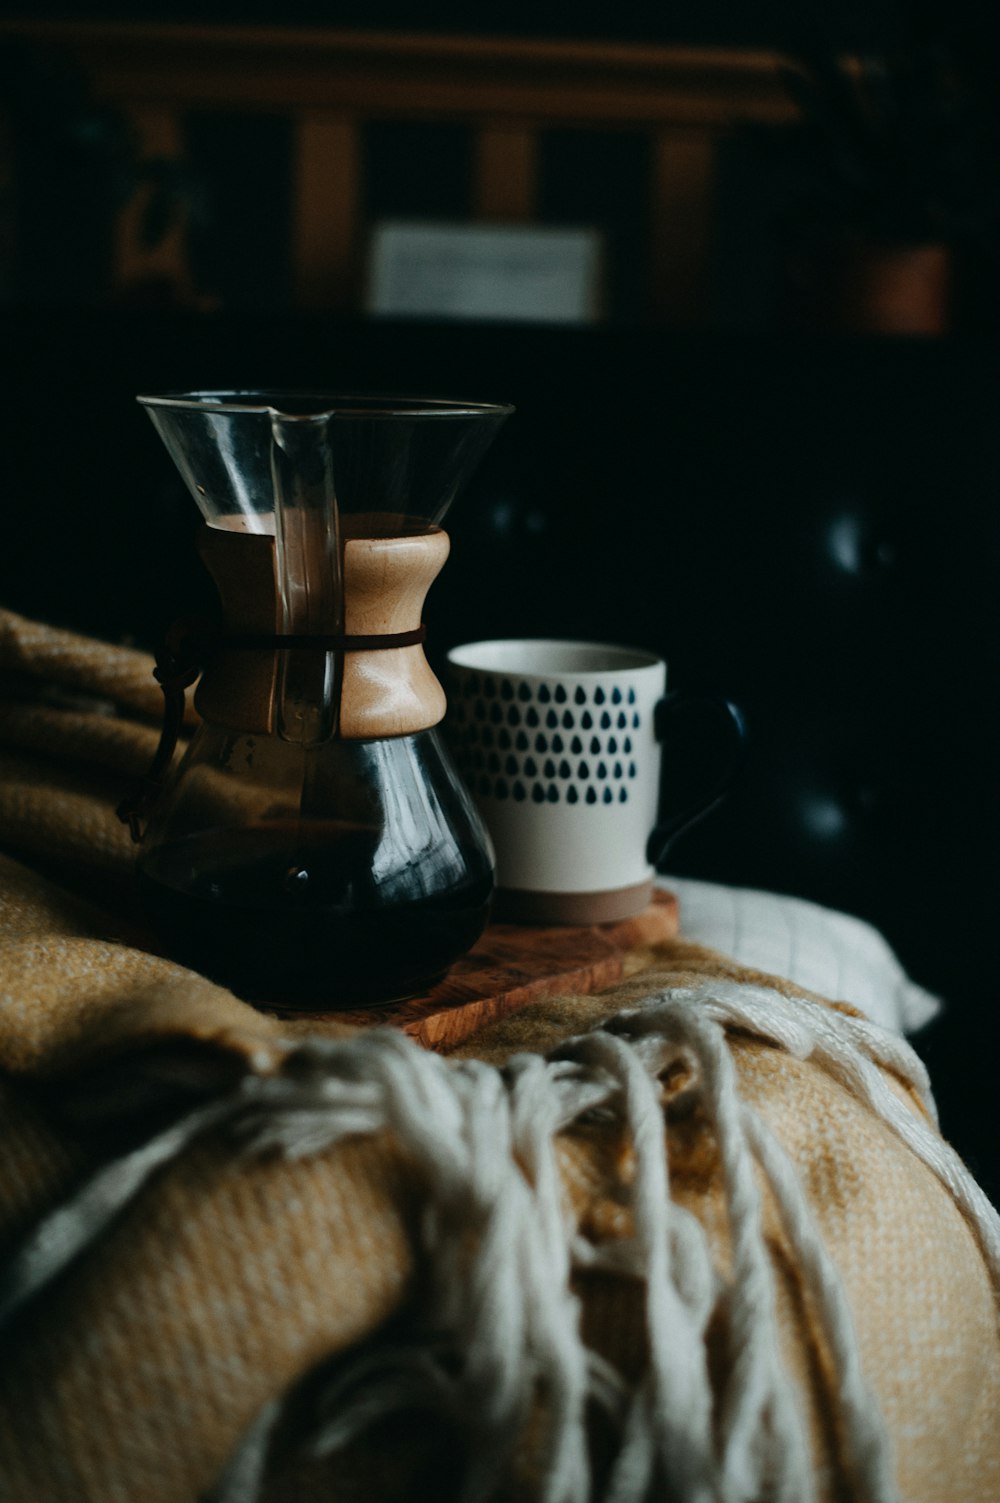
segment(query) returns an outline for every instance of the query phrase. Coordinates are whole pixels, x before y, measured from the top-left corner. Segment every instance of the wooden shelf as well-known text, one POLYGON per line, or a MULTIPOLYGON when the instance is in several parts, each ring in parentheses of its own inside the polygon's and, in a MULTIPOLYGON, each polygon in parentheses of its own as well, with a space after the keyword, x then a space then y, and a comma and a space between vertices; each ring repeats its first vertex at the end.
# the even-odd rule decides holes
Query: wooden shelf
MULTIPOLYGON (((479 219, 530 223, 535 213, 540 133, 549 129, 640 132, 649 139, 648 242, 643 257, 650 322, 678 327, 705 325, 718 140, 744 122, 788 124, 796 113, 780 82, 780 58, 773 52, 599 42, 243 26, 0 21, 0 38, 19 41, 74 68, 94 102, 113 107, 130 120, 143 157, 180 162, 184 155, 184 116, 191 112, 281 115, 291 121, 293 202, 289 229, 294 300, 297 307, 333 312, 357 309, 365 236, 362 131, 370 121, 456 122, 474 133, 471 203, 479 219)), ((141 236, 142 189, 122 213, 117 236, 116 296, 150 281, 173 288, 176 302, 195 301, 186 228, 182 223, 163 244, 149 249, 141 236)))

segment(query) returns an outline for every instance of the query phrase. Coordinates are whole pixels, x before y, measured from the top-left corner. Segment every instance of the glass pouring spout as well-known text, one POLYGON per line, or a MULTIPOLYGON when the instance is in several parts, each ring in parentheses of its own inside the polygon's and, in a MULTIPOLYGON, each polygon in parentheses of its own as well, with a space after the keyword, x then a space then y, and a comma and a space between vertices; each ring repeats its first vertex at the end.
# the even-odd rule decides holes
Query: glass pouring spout
MULTIPOLYGON (((328 636, 336 640, 344 637, 344 602, 339 510, 335 493, 328 420, 325 415, 290 416, 271 411, 271 465, 274 501, 278 635, 306 644, 328 636)), ((329 740, 338 730, 343 654, 292 649, 280 652, 276 701, 278 734, 284 739, 312 746, 329 740)))

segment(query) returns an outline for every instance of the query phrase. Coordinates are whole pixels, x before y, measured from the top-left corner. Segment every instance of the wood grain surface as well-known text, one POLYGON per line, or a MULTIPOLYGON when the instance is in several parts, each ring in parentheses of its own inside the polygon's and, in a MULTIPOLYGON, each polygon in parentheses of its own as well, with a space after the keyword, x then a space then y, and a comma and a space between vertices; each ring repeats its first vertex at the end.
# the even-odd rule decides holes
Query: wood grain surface
POLYGON ((491 924, 474 947, 428 995, 373 1008, 320 1015, 313 1011, 308 1016, 317 1021, 322 1017, 361 1026, 390 1026, 400 1028, 425 1047, 443 1052, 460 1044, 485 1025, 543 999, 564 993, 589 994, 622 979, 628 951, 673 938, 678 928, 677 899, 670 893, 658 891, 648 909, 631 919, 589 927, 540 927, 505 924, 491 924))

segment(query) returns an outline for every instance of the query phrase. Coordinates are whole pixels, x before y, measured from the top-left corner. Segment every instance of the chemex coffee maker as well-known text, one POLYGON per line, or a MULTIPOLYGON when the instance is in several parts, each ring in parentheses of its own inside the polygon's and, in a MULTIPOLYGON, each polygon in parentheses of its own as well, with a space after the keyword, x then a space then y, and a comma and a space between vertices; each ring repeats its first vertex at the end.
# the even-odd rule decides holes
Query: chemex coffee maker
POLYGON ((223 624, 215 633, 179 623, 157 670, 168 704, 158 772, 169 764, 183 712, 184 689, 198 678, 194 703, 202 719, 179 766, 160 791, 155 772, 142 799, 120 810, 142 842, 137 869, 145 911, 166 951, 250 999, 296 1011, 368 1004, 420 993, 475 942, 486 924, 494 879, 490 840, 436 730, 445 713, 445 696, 423 653, 422 602, 450 552, 442 519, 511 408, 431 400, 215 391, 140 398, 204 516, 198 547, 222 598, 223 624))

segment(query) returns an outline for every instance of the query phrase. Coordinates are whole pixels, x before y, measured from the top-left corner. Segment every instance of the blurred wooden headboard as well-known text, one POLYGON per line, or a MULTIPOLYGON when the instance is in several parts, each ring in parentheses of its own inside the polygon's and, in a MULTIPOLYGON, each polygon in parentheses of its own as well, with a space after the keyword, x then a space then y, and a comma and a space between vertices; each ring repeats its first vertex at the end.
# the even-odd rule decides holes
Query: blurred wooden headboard
MULTIPOLYGON (((776 54, 609 43, 221 26, 0 22, 0 39, 15 39, 64 58, 84 77, 94 101, 115 106, 131 120, 144 155, 175 161, 183 156, 183 117, 188 110, 281 114, 293 122, 291 256, 294 303, 299 307, 345 312, 356 306, 363 203, 361 133, 366 122, 378 120, 455 122, 473 133, 471 202, 476 219, 531 223, 537 212, 539 136, 545 128, 640 131, 649 137, 647 307, 651 322, 683 327, 704 321, 717 141, 741 122, 790 122, 795 110, 781 87, 776 54)), ((124 211, 117 231, 115 285, 120 290, 153 274, 171 283, 182 298, 190 280, 183 224, 152 250, 141 245, 141 194, 124 211)))

